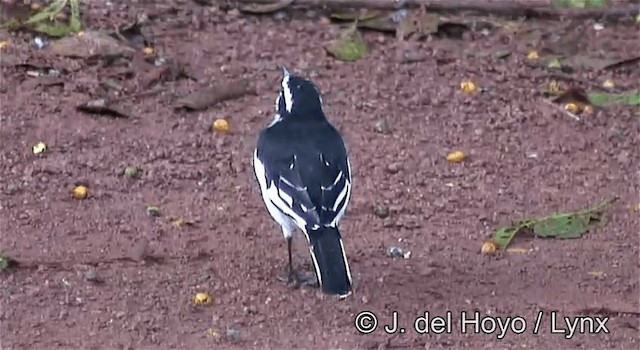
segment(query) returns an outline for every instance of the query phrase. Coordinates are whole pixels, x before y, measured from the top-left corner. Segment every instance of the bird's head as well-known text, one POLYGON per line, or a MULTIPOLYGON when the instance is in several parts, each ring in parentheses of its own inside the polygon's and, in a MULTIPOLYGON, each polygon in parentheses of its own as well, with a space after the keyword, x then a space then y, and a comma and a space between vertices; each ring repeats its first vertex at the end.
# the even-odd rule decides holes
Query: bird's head
POLYGON ((283 65, 282 68, 282 76, 280 84, 280 91, 276 101, 276 111, 283 117, 294 116, 298 116, 302 118, 324 118, 322 107, 322 101, 318 87, 311 81, 290 73, 283 65))

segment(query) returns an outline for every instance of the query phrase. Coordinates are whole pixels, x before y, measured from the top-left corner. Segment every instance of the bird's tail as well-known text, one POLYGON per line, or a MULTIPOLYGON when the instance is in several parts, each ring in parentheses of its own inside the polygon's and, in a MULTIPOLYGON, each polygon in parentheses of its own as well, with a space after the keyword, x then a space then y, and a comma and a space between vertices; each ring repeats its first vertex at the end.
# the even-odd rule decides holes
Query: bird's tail
POLYGON ((309 230, 308 233, 311 254, 319 284, 325 293, 343 296, 349 295, 351 291, 351 275, 340 233, 337 228, 327 227, 322 227, 316 230, 309 230))

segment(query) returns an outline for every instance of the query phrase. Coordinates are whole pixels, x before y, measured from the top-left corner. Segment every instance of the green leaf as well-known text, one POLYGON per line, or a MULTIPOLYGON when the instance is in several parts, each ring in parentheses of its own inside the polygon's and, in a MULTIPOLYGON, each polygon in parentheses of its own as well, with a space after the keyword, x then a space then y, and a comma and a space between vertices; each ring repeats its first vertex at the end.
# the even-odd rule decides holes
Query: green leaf
POLYGON ((562 64, 559 58, 552 58, 547 65, 548 68, 551 69, 562 69, 562 64))
POLYGON ((82 25, 80 17, 79 0, 70 0, 71 14, 70 23, 69 21, 69 26, 72 31, 76 33, 81 31, 82 29, 82 25))
POLYGON ((505 250, 516 235, 527 229, 532 229, 534 234, 539 237, 564 239, 577 238, 582 237, 597 222, 602 223, 601 215, 608 205, 618 199, 614 198, 605 201, 594 207, 583 211, 568 213, 562 213, 536 219, 524 220, 512 226, 500 228, 494 232, 493 239, 498 245, 501 250, 505 250))
POLYGON ((326 49, 329 54, 339 60, 347 62, 351 62, 356 61, 364 57, 368 52, 368 46, 360 34, 357 28, 357 21, 348 29, 342 33, 341 37, 328 46, 326 49))
POLYGON ((30 25, 47 20, 52 21, 56 14, 57 14, 63 10, 66 5, 68 0, 56 0, 51 4, 38 12, 28 19, 25 23, 26 25, 30 25))
POLYGON ((640 91, 636 91, 631 92, 617 93, 590 93, 588 96, 590 103, 596 106, 619 105, 640 106, 640 91))
POLYGON ((32 26, 32 29, 35 31, 40 32, 52 37, 64 37, 68 35, 73 32, 69 25, 65 24, 57 23, 37 23, 32 26))
POLYGON ((567 9, 580 9, 599 8, 611 6, 608 0, 556 0, 552 3, 556 8, 567 9))
POLYGON ((522 227, 504 227, 495 231, 493 236, 493 240, 497 243, 500 249, 503 250, 509 245, 511 241, 522 227))
POLYGON ((556 216, 552 216, 536 222, 533 225, 534 234, 539 237, 550 238, 554 237, 563 239, 578 238, 587 232, 592 215, 588 214, 560 214, 556 216))
POLYGON ((6 256, 2 254, 0 254, 0 271, 15 267, 19 265, 17 261, 16 260, 6 256))

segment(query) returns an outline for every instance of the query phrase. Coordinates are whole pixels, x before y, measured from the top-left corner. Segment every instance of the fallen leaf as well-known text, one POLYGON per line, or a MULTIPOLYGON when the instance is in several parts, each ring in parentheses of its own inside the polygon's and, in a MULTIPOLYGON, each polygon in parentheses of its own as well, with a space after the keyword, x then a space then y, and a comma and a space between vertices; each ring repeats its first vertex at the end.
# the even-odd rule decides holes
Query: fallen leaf
POLYGON ((640 90, 635 90, 635 91, 619 93, 597 93, 593 92, 588 94, 588 99, 590 103, 597 106, 620 105, 636 106, 640 106, 640 90))
POLYGON ((503 59, 508 57, 511 55, 511 51, 510 51, 506 49, 505 50, 501 50, 497 51, 494 53, 494 57, 498 58, 499 59, 503 59))
POLYGON ((129 118, 132 108, 129 106, 124 105, 124 103, 115 100, 101 99, 96 99, 84 103, 75 107, 80 111, 95 114, 106 115, 116 117, 129 118))
POLYGON ((496 230, 493 236, 493 240, 497 243, 500 249, 504 250, 518 232, 520 228, 518 227, 506 227, 496 230))
POLYGON ((239 7, 240 11, 252 14, 266 14, 276 12, 281 10, 287 7, 292 4, 295 0, 282 0, 271 3, 263 3, 265 4, 257 3, 252 3, 239 7))
POLYGON ((571 213, 554 215, 544 219, 538 220, 532 224, 533 229, 535 236, 550 238, 550 237, 567 239, 572 238, 578 238, 587 232, 588 227, 597 216, 591 212, 585 213, 571 213))
POLYGON ((13 259, 2 254, 0 254, 0 270, 5 270, 19 265, 17 261, 13 259))
POLYGON ((37 32, 43 33, 53 37, 64 37, 72 33, 76 33, 80 31, 82 26, 80 16, 79 0, 54 0, 51 4, 37 12, 24 22, 24 26, 29 28, 37 32), (71 14, 68 23, 62 23, 58 21, 68 19, 62 11, 69 3, 71 14))
POLYGON ((130 47, 106 33, 97 31, 89 31, 81 35, 69 36, 56 41, 52 42, 48 49, 54 54, 65 57, 77 58, 104 57, 112 57, 123 56, 130 57, 135 53, 135 49, 130 47))
POLYGON ((344 31, 337 40, 335 40, 325 48, 329 55, 341 61, 350 62, 356 61, 364 57, 368 52, 368 46, 360 34, 357 28, 357 23, 355 23, 344 31))
POLYGON ((558 58, 553 58, 547 63, 547 67, 550 69, 562 69, 563 67, 561 60, 558 58))
POLYGON ((583 237, 596 222, 601 222, 602 216, 610 204, 614 202, 618 198, 613 198, 605 201, 592 208, 576 212, 556 214, 541 218, 524 220, 514 225, 497 229, 494 233, 493 239, 499 246, 504 251, 518 232, 529 231, 538 237, 548 238, 569 239, 583 237))
POLYGON ((356 21, 360 24, 363 22, 384 16, 389 17, 384 11, 371 11, 353 10, 351 11, 345 11, 337 13, 333 13, 329 15, 330 19, 334 20, 351 22, 356 21))
POLYGON ((60 85, 64 85, 65 79, 55 76, 40 76, 35 78, 26 80, 20 85, 26 90, 32 90, 40 86, 46 87, 51 86, 60 85))
POLYGON ((212 86, 207 87, 194 91, 189 95, 178 100, 177 105, 178 108, 185 108, 188 110, 203 110, 211 106, 224 101, 239 98, 246 95, 251 94, 255 95, 257 93, 254 86, 246 78, 234 81, 225 81, 212 86))
POLYGON ((598 8, 607 7, 611 5, 608 0, 553 0, 553 6, 557 8, 566 9, 581 9, 598 8))

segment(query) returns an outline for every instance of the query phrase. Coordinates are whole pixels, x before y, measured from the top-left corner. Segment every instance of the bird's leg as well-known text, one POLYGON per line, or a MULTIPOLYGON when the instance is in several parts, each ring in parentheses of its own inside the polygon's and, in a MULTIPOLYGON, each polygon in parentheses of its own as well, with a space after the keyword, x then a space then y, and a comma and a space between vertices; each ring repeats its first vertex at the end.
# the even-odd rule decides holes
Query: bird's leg
POLYGON ((307 277, 300 276, 293 266, 292 253, 292 237, 287 237, 288 257, 288 273, 284 276, 278 278, 283 282, 290 283, 294 288, 298 288, 302 285, 307 285, 311 279, 307 277))

